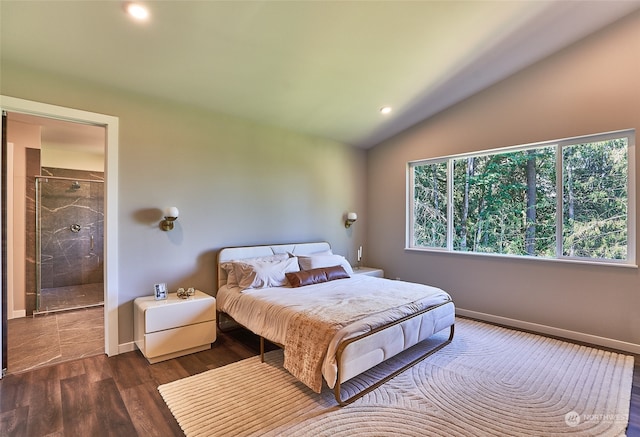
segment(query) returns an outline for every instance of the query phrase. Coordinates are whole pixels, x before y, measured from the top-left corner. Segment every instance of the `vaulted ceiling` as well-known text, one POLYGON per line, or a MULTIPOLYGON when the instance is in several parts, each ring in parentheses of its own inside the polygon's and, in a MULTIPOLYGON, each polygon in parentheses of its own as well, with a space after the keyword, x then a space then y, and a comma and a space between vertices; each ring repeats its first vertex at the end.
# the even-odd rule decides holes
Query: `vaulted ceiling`
POLYGON ((189 104, 263 123, 360 147, 371 146, 585 37, 640 7, 639 1, 232 1, 194 1, 174 0, 146 2, 151 14, 146 22, 136 22, 125 14, 122 1, 24 1, 0 0, 0 61, 71 77, 123 90, 189 104), (378 112, 386 104, 394 109, 388 116, 378 112))

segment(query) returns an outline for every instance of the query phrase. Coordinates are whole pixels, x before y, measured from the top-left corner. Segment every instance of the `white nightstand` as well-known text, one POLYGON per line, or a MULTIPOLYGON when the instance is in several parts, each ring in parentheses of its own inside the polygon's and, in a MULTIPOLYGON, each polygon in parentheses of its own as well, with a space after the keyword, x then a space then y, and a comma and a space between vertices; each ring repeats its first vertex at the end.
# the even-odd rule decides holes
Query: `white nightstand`
POLYGON ((383 278, 384 276, 384 271, 381 269, 369 267, 354 267, 353 270, 354 274, 361 274, 366 275, 383 278))
POLYGON ((150 363, 154 363, 211 348, 211 344, 216 340, 216 303, 215 298, 200 291, 196 291, 195 295, 185 299, 178 298, 176 293, 170 293, 166 300, 155 300, 154 296, 139 297, 134 300, 134 338, 137 346, 150 363))

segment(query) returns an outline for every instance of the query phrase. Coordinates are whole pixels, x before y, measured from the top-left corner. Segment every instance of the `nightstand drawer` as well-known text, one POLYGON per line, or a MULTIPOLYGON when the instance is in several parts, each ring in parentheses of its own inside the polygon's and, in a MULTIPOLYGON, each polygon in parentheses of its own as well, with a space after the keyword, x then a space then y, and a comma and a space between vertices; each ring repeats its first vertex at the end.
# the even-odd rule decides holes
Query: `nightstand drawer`
POLYGON ((166 305, 159 305, 146 308, 145 323, 145 332, 149 333, 179 327, 186 325, 215 320, 216 315, 215 300, 211 299, 204 300, 200 299, 198 300, 175 302, 166 301, 166 305))
POLYGON ((168 330, 166 330, 145 334, 144 345, 145 355, 149 358, 153 358, 172 353, 177 351, 186 350, 204 345, 213 343, 217 337, 215 335, 216 331, 215 320, 168 330))

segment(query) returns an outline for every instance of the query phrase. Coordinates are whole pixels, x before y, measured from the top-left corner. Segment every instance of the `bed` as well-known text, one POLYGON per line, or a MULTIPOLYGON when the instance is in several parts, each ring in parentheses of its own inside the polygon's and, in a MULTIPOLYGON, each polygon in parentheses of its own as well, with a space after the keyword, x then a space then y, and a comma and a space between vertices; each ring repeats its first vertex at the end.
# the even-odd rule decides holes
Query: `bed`
POLYGON ((323 383, 332 388, 338 405, 347 405, 450 343, 454 335, 455 307, 450 296, 443 290, 425 285, 368 276, 355 272, 344 257, 334 254, 327 242, 231 247, 222 249, 218 255, 217 319, 221 330, 227 330, 230 322, 245 327, 260 337, 260 353, 263 360, 265 339, 283 348, 285 357, 285 368, 314 391, 319 392, 323 383), (345 382, 447 328, 449 332, 448 338, 409 363, 343 400, 342 386, 345 382))

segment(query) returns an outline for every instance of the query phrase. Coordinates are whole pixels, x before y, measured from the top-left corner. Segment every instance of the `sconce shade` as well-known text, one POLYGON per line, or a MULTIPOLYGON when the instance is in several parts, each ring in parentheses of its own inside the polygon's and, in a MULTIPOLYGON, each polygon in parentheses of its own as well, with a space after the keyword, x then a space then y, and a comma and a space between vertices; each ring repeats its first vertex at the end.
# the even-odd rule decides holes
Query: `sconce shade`
POLYGON ((348 212, 346 216, 345 224, 345 228, 350 228, 350 227, 357 219, 357 214, 354 212, 348 212))
POLYGON ((177 207, 173 206, 174 207, 170 207, 166 208, 165 215, 165 217, 169 217, 178 218, 179 216, 179 211, 177 207))
POLYGON ((164 219, 160 222, 160 226, 162 230, 167 231, 172 230, 174 226, 174 221, 179 217, 179 211, 177 207, 168 207, 165 211, 164 219))

